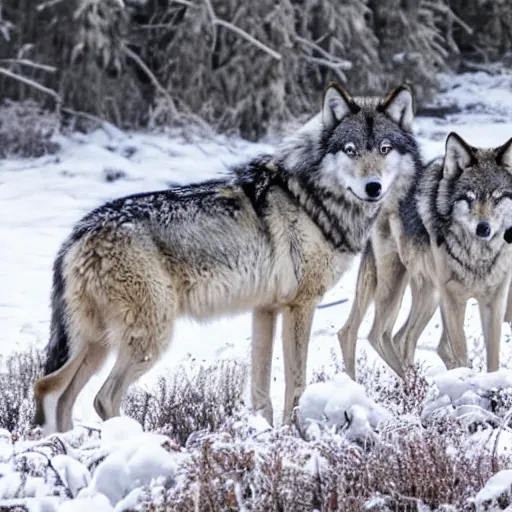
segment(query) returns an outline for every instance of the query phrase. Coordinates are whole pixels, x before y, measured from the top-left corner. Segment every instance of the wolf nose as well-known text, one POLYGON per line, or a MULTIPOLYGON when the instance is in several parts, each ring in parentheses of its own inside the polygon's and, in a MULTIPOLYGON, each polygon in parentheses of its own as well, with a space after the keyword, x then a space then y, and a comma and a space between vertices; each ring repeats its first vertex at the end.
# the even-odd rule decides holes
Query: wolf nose
POLYGON ((483 238, 488 238, 491 233, 491 228, 488 222, 482 221, 477 224, 476 231, 477 236, 483 238))
POLYGON ((368 196, 373 199, 377 199, 381 194, 382 187, 380 182, 376 181, 369 181, 365 186, 365 190, 368 196))

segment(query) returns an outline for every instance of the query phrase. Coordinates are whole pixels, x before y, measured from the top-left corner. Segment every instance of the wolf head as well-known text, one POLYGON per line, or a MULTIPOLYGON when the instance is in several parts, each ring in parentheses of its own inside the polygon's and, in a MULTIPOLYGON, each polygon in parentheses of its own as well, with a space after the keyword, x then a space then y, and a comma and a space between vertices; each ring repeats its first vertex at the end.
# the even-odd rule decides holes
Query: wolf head
POLYGON ((512 139, 499 148, 483 149, 470 146, 457 133, 450 133, 447 139, 445 154, 442 166, 442 177, 437 198, 438 208, 441 213, 451 216, 451 222, 459 226, 469 235, 484 242, 488 242, 496 237, 505 238, 512 219, 512 139))
POLYGON ((398 87, 385 98, 353 98, 337 84, 330 84, 326 91, 323 100, 322 112, 302 128, 295 137, 285 143, 281 148, 281 161, 289 171, 301 173, 314 179, 317 185, 333 190, 342 189, 355 201, 379 202, 386 195, 396 176, 402 173, 410 174, 414 172, 418 151, 415 141, 411 133, 414 112, 412 92, 405 86, 398 87))

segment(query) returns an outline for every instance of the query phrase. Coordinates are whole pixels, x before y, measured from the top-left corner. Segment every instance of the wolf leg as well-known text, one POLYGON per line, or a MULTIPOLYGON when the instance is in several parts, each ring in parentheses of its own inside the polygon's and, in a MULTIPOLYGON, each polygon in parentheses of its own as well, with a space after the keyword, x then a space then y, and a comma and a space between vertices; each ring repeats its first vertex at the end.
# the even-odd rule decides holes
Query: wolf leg
POLYGON ((414 362, 414 356, 419 338, 424 329, 432 317, 438 305, 438 299, 436 290, 433 284, 422 278, 418 279, 411 279, 410 283, 412 295, 412 301, 410 313, 405 323, 394 337, 394 345, 399 352, 406 366, 413 366, 414 362))
POLYGON ((356 295, 348 317, 343 327, 339 330, 337 334, 341 349, 345 366, 345 370, 350 377, 355 380, 356 376, 356 364, 355 366, 357 337, 359 328, 370 305, 374 298, 375 290, 377 286, 377 272, 375 258, 370 241, 369 241, 363 254, 359 269, 356 287, 356 295))
POLYGON ((169 344, 171 340, 171 325, 165 328, 153 331, 129 328, 125 332, 122 338, 115 363, 109 375, 94 400, 94 406, 100 417, 104 420, 120 415, 120 408, 123 397, 129 386, 153 367, 159 359, 161 354, 169 344))
POLYGON ((487 301, 479 301, 479 306, 482 324, 485 343, 487 350, 487 372, 497 371, 499 368, 499 358, 501 335, 501 329, 507 305, 507 297, 509 285, 508 280, 497 289, 491 300, 487 301))
POLYGON ((293 410, 306 386, 306 378, 308 347, 314 314, 317 301, 309 301, 306 303, 287 306, 284 310, 283 315, 283 346, 285 377, 285 401, 283 417, 283 423, 290 423, 293 410))
POLYGON ((89 380, 101 367, 107 358, 109 351, 109 347, 102 343, 98 343, 90 344, 84 358, 71 381, 58 401, 57 412, 59 420, 59 430, 66 431, 72 429, 72 412, 73 406, 80 392, 89 380))
POLYGON ((252 324, 252 353, 251 376, 251 391, 252 407, 255 412, 261 414, 272 426, 273 422, 273 410, 270 398, 271 367, 272 363, 273 343, 275 334, 276 316, 276 312, 260 309, 253 311, 252 324))
POLYGON ((458 366, 455 361, 455 357, 451 348, 445 329, 443 327, 442 333, 439 344, 437 349, 437 353, 445 365, 448 370, 456 368, 458 366))
POLYGON ((34 386, 34 391, 36 403, 36 412, 35 419, 36 423, 42 426, 45 436, 62 430, 63 419, 59 417, 58 403, 61 397, 79 369, 87 353, 88 347, 85 343, 73 354, 63 366, 54 372, 39 379, 34 386))
POLYGON ((507 300, 507 304, 505 316, 504 322, 512 322, 512 293, 511 289, 512 285, 510 285, 508 291, 507 300))
POLYGON ((462 299, 444 287, 440 290, 441 296, 441 314, 444 331, 447 337, 447 342, 451 348, 454 359, 453 364, 456 366, 467 366, 468 362, 468 356, 464 328, 464 319, 467 299, 462 299))
POLYGON ((375 302, 375 314, 374 321, 368 339, 374 348, 386 362, 399 376, 403 376, 403 367, 402 362, 395 350, 392 340, 392 331, 397 319, 407 283, 407 272, 397 253, 389 254, 380 266, 377 267, 378 284, 375 302))

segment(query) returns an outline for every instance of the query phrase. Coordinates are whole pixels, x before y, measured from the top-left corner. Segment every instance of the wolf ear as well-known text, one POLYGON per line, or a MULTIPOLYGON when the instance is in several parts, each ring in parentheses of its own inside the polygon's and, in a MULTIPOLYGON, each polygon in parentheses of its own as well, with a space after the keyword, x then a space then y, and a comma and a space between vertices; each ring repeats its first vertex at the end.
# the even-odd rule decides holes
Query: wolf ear
POLYGON ((331 83, 326 90, 323 99, 322 118, 324 126, 328 128, 331 128, 335 126, 346 116, 352 113, 357 113, 360 109, 354 102, 346 91, 342 87, 335 83, 331 83))
POLYGON ((461 172, 471 164, 473 158, 470 146, 458 135, 454 132, 451 132, 446 139, 445 154, 443 165, 443 175, 447 178, 453 178, 460 174, 461 172))
POLYGON ((496 160, 498 164, 510 168, 512 172, 512 138, 499 148, 496 160))
POLYGON ((381 110, 385 113, 405 131, 412 132, 412 125, 414 117, 414 100, 412 92, 409 87, 402 85, 392 91, 384 100, 381 105, 381 110))

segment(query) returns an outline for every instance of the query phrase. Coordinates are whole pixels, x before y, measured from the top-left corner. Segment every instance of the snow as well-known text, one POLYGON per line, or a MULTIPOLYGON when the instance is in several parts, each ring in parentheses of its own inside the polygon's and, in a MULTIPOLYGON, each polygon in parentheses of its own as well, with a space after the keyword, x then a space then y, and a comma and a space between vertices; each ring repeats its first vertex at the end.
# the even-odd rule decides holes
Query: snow
POLYGON ((81 489, 87 487, 91 480, 91 476, 89 470, 81 463, 75 459, 67 455, 59 454, 52 459, 52 465, 60 477, 63 483, 70 491, 72 496, 76 497, 81 489))
POLYGON ((97 494, 95 496, 88 498, 81 498, 71 501, 64 502, 59 508, 57 512, 91 512, 92 509, 95 512, 112 512, 113 508, 105 495, 97 494))
POLYGON ((449 409, 455 416, 462 417, 468 422, 476 422, 480 421, 500 423, 499 412, 491 412, 492 408, 491 400, 496 400, 498 390, 512 395, 512 370, 502 369, 496 372, 485 374, 478 373, 468 368, 458 368, 444 372, 432 377, 433 386, 429 390, 422 418, 427 419, 434 415, 444 414, 449 409))
POLYGON ((318 437, 318 429, 310 423, 314 423, 319 426, 333 427, 337 430, 344 428, 346 437, 353 440, 359 439, 363 440, 371 435, 373 431, 392 419, 392 414, 369 398, 363 386, 355 382, 345 374, 338 374, 333 381, 315 383, 307 386, 299 401, 299 413, 304 425, 312 437, 318 437))
MULTIPOLYGON (((204 141, 178 135, 97 131, 93 133, 57 137, 62 149, 58 154, 35 159, 11 159, 0 161, 0 349, 0 354, 46 344, 49 327, 49 302, 52 263, 59 246, 77 219, 106 200, 133 193, 155 190, 218 176, 230 166, 271 150, 274 144, 256 144, 220 136, 204 141)), ((127 418, 115 418, 99 426, 101 439, 89 441, 73 451, 51 457, 52 464, 74 500, 61 496, 50 497, 52 484, 30 477, 24 496, 30 509, 39 512, 121 511, 132 509, 141 495, 141 488, 156 482, 172 484, 187 453, 167 451, 167 436, 143 432, 139 424, 127 418)), ((456 131, 474 146, 502 145, 512 134, 512 75, 493 76, 479 73, 442 77, 443 90, 433 104, 456 106, 460 111, 440 118, 417 118, 415 128, 425 161, 442 154, 447 133, 456 131)), ((417 358, 427 370, 432 386, 423 409, 422 420, 447 413, 462 418, 467 425, 480 425, 471 440, 475 444, 497 445, 498 453, 505 453, 512 442, 512 434, 505 428, 498 432, 490 427, 503 422, 506 412, 493 410, 491 399, 497 391, 512 388, 512 372, 505 370, 486 375, 465 368, 446 372, 435 351, 440 335, 440 317, 437 311, 419 339, 417 358)), ((328 381, 309 385, 301 399, 299 411, 311 440, 323 435, 327 429, 342 434, 349 440, 372 436, 393 416, 369 397, 364 388, 341 374, 328 381)), ((222 358, 250 362, 250 314, 246 314, 201 325, 184 320, 178 321, 172 346, 161 362, 141 382, 150 386, 159 374, 171 372, 176 366, 193 362, 209 365, 222 358)), ((308 382, 315 373, 332 368, 342 359, 336 334, 345 321, 353 301, 358 262, 324 298, 325 303, 347 298, 346 303, 316 311, 308 358, 308 382)), ((0 430, 0 500, 19 500, 20 474, 14 470, 14 459, 22 449, 5 430, 0 430)), ((98 419, 91 402, 109 370, 109 364, 83 391, 74 410, 75 424, 97 425, 98 419)), ((475 301, 468 302, 465 325, 470 352, 477 367, 484 357, 480 320, 475 301)), ((280 338, 278 334, 274 352, 271 394, 278 426, 284 398, 284 373, 280 338)), ((369 313, 361 326, 358 352, 367 356, 370 367, 384 367, 365 339, 373 318, 369 313)), ((247 418, 254 443, 263 443, 272 430, 262 417, 247 418)), ((510 361, 510 328, 504 324, 501 360, 505 368, 510 361)), ((411 299, 406 293, 396 328, 406 319, 411 299)), ((68 439, 84 436, 84 430, 77 426, 68 439)))
POLYGON ((502 470, 491 477, 476 496, 475 501, 476 505, 483 505, 484 503, 491 502, 495 499, 499 498, 503 493, 512 493, 512 470, 502 470))

